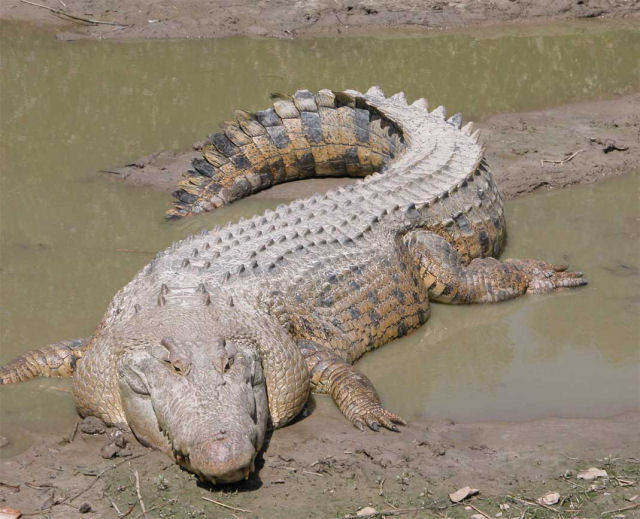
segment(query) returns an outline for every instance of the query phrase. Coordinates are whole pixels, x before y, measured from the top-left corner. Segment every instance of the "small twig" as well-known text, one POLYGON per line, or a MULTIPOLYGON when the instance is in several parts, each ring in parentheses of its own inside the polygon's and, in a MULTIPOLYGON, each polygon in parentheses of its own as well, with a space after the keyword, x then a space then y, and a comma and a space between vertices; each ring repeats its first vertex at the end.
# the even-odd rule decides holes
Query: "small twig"
POLYGON ((471 504, 469 504, 470 507, 483 516, 488 519, 492 519, 491 516, 490 516, 473 505, 471 504))
POLYGON ((206 501, 210 502, 227 509, 237 511, 239 512, 252 513, 250 510, 243 509, 238 507, 234 507, 213 499, 203 496, 201 496, 202 499, 206 501))
POLYGON ((130 515, 131 513, 137 505, 138 503, 136 502, 135 501, 123 515, 119 515, 119 519, 123 519, 130 515))
POLYGON ((109 500, 113 508, 116 510, 118 517, 121 517, 122 515, 119 509, 114 501, 110 498, 109 499, 109 500))
POLYGON ((520 502, 528 505, 539 506, 549 510, 559 515, 560 511, 552 507, 545 504, 526 500, 514 497, 515 496, 507 496, 510 497, 510 498, 520 502))
POLYGON ((62 6, 66 8, 67 7, 65 3, 61 0, 58 0, 58 1, 62 6))
POLYGON ((8 489, 9 491, 13 493, 17 493, 20 492, 20 485, 11 485, 7 483, 1 482, 0 483, 0 487, 4 487, 8 489))
POLYGON ((323 477, 323 474, 316 472, 304 470, 302 470, 302 472, 308 474, 323 477))
POLYGON ((83 490, 78 493, 72 497, 64 501, 72 501, 76 499, 85 493, 92 488, 99 479, 107 472, 116 468, 125 463, 144 456, 148 453, 143 453, 123 460, 111 466, 106 468, 97 475, 90 485, 89 485, 83 490))
POLYGON ((116 175, 120 175, 120 172, 113 170, 109 170, 101 169, 97 172, 104 173, 112 174, 116 175))
POLYGON ((125 24, 113 22, 103 21, 81 17, 76 15, 73 15, 61 9, 54 8, 47 6, 28 0, 20 0, 20 2, 35 6, 40 8, 45 9, 51 12, 68 18, 72 20, 78 21, 95 25, 108 25, 126 27, 131 24, 125 24))
POLYGON ((418 508, 392 509, 387 509, 379 511, 373 512, 363 515, 353 514, 340 517, 335 519, 354 519, 371 518, 379 516, 383 517, 388 516, 401 515, 413 512, 425 510, 422 506, 418 508))
POLYGON ((79 421, 76 421, 75 425, 71 433, 68 441, 71 443, 73 442, 76 436, 79 426, 79 421))
POLYGON ((630 510, 640 507, 640 503, 634 503, 634 504, 624 507, 612 510, 606 511, 601 513, 601 515, 606 515, 614 513, 619 512, 630 510))
POLYGON ((549 163, 559 165, 563 165, 568 162, 570 161, 581 152, 585 151, 581 149, 573 153, 560 160, 555 160, 541 159, 541 166, 544 166, 545 163, 549 163))
POLYGON ((142 497, 140 487, 139 475, 137 470, 135 470, 134 473, 135 483, 135 487, 137 496, 142 512, 143 515, 146 519, 146 510, 142 497))

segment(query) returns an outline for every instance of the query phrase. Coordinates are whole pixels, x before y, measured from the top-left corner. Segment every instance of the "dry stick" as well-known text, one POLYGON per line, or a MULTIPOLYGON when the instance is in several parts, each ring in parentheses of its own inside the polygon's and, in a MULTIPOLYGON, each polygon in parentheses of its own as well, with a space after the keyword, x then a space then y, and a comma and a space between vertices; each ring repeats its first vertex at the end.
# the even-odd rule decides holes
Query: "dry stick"
POLYGON ((69 443, 72 443, 74 440, 76 436, 79 426, 79 421, 76 421, 75 425, 71 434, 70 435, 69 439, 69 443))
POLYGON ((119 515, 119 519, 123 519, 130 515, 133 510, 137 505, 139 503, 134 502, 129 508, 123 515, 119 515))
POLYGON ((488 519, 492 519, 489 515, 479 509, 473 505, 471 504, 469 504, 470 507, 483 516, 488 519))
POLYGON ((135 487, 138 500, 139 501, 143 516, 146 518, 146 509, 141 495, 140 486, 139 475, 137 470, 134 471, 135 483, 135 487))
POLYGON ((72 20, 97 25, 101 24, 104 25, 108 25, 124 27, 130 26, 132 24, 125 24, 113 22, 103 21, 91 19, 73 15, 63 10, 47 6, 34 2, 27 0, 20 0, 20 2, 35 6, 41 8, 45 9, 51 12, 68 18, 72 20))
POLYGON ((624 507, 613 510, 606 511, 601 513, 601 515, 605 515, 613 513, 625 511, 634 509, 640 507, 640 503, 637 503, 624 507))
POLYGON ((109 500, 113 508, 116 510, 118 517, 121 517, 122 514, 121 513, 115 502, 110 498, 109 499, 109 500))
POLYGON ((234 507, 213 499, 202 496, 201 497, 202 499, 220 506, 224 508, 236 511, 248 513, 253 513, 249 510, 243 509, 238 507, 234 507))
POLYGON ((92 483, 83 490, 78 493, 74 496, 68 499, 68 501, 73 501, 92 488, 99 479, 107 472, 114 469, 127 462, 147 455, 147 452, 139 455, 133 456, 119 462, 111 466, 106 468, 96 476, 92 483))
POLYGON ((559 165, 563 165, 568 162, 572 160, 575 156, 581 152, 585 151, 581 149, 560 160, 555 160, 541 159, 541 166, 544 166, 544 163, 549 163, 559 165))
POLYGON ((543 507, 557 514, 560 514, 560 511, 552 507, 545 504, 526 500, 517 498, 513 496, 507 496, 510 497, 510 498, 525 504, 543 507))
POLYGON ((317 476, 323 477, 323 474, 316 472, 304 470, 302 470, 303 473, 312 475, 317 476))
POLYGON ((417 508, 393 509, 388 509, 370 513, 365 515, 347 515, 337 519, 353 519, 372 518, 378 516, 382 517, 387 516, 401 515, 412 512, 421 511, 426 509, 422 507, 417 508))

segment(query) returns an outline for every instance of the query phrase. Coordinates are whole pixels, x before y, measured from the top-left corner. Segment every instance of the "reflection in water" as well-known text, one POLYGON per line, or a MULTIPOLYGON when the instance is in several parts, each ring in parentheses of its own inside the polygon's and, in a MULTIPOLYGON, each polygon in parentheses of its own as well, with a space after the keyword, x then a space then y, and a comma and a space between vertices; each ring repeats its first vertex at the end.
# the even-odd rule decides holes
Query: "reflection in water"
MULTIPOLYGON (((405 90, 410 99, 428 94, 431 102, 476 117, 499 111, 531 109, 570 100, 639 90, 638 32, 618 23, 568 23, 529 34, 437 33, 430 36, 328 39, 289 41, 232 39, 207 41, 85 42, 61 43, 26 31, 19 25, 3 24, 0 39, 0 151, 0 280, 2 291, 0 313, 0 363, 31 347, 91 333, 112 296, 153 256, 145 251, 156 251, 187 234, 275 206, 280 200, 256 197, 206 216, 168 225, 162 219, 169 197, 110 183, 95 173, 159 149, 181 149, 210 132, 236 108, 263 109, 270 92, 323 87, 364 89, 379 83, 389 92, 405 90)), ((632 207, 630 179, 526 200, 509 205, 512 254, 562 261, 568 259, 587 272, 592 285, 566 297, 531 298, 493 307, 455 308, 436 306, 431 323, 412 336, 365 358, 361 366, 372 375, 389 406, 410 416, 420 414, 461 418, 527 418, 544 414, 604 414, 636 405, 628 388, 637 366, 637 275, 617 276, 608 269, 639 265, 624 235, 637 229, 637 211, 632 207), (584 374, 598 379, 602 387, 579 387, 584 374), (574 381, 563 376, 578 370, 574 381)), ((67 387, 66 382, 40 381, 3 391, 1 428, 16 432, 32 426, 66 431, 74 411, 65 393, 40 394, 39 387, 67 387)))

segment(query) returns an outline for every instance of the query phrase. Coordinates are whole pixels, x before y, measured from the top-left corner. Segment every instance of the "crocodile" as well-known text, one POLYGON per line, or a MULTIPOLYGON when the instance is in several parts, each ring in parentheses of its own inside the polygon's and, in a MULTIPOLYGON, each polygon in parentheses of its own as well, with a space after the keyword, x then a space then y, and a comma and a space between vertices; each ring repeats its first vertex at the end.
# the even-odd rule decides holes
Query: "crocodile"
POLYGON ((378 86, 366 91, 299 90, 291 96, 275 95, 271 108, 253 113, 239 111, 212 136, 179 185, 168 218, 178 218, 212 210, 275 184, 310 177, 351 176, 359 179, 339 189, 295 201, 246 220, 242 220, 178 241, 159 254, 115 295, 93 336, 83 340, 65 341, 25 353, 0 369, 2 385, 39 376, 72 376, 73 397, 79 413, 131 431, 142 444, 164 451, 183 467, 209 483, 231 483, 249 477, 269 427, 281 427, 299 415, 312 391, 329 394, 347 419, 359 428, 398 430, 405 420, 384 408, 371 382, 352 364, 365 353, 419 328, 430 316, 430 302, 458 304, 499 302, 528 293, 544 293, 586 284, 581 272, 569 272, 566 266, 530 259, 497 259, 505 245, 506 231, 502 199, 484 158, 478 132, 458 114, 448 118, 443 106, 430 110, 424 98, 409 104, 403 92, 387 97, 378 86))

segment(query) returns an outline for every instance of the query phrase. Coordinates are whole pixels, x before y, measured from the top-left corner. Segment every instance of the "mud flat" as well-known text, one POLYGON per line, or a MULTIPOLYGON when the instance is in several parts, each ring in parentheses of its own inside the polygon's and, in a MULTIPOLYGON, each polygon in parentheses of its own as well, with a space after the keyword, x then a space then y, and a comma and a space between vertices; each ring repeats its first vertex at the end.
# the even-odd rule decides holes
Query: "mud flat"
POLYGON ((448 28, 457 28, 502 23, 541 22, 581 18, 637 16, 640 12, 640 7, 636 2, 625 0, 532 0, 486 1, 460 0, 449 1, 435 0, 320 0, 291 2, 287 0, 260 1, 248 0, 185 0, 178 2, 143 0, 116 2, 105 0, 68 0, 64 2, 44 1, 37 3, 49 5, 57 13, 16 0, 9 0, 0 5, 0 19, 23 21, 51 29, 62 39, 90 38, 95 39, 202 38, 241 36, 289 38, 308 36, 369 33, 391 29, 418 31, 448 28), (60 11, 88 20, 107 23, 90 24, 61 15, 60 11))
POLYGON ((99 449, 109 441, 105 434, 89 435, 72 428, 64 437, 36 436, 34 445, 21 455, 0 462, 0 506, 6 505, 37 516, 56 518, 81 517, 142 517, 141 502, 150 517, 336 518, 350 516, 366 505, 381 510, 406 509, 405 517, 434 518, 441 517, 468 518, 479 511, 484 516, 553 518, 560 516, 600 518, 603 511, 636 518, 640 465, 639 412, 604 419, 547 419, 522 423, 477 423, 458 424, 451 421, 414 420, 400 432, 359 433, 329 407, 333 404, 322 399, 313 415, 274 433, 260 463, 258 475, 243 483, 222 490, 199 486, 194 476, 182 471, 162 454, 142 448, 132 439, 126 457, 104 460, 99 449), (478 495, 454 505, 447 495, 466 485, 479 490, 478 495), (607 471, 607 476, 591 481, 578 478, 578 474, 592 466, 607 471), (558 504, 542 506, 535 500, 554 491, 561 495, 558 504), (139 499, 134 473, 139 475, 139 499), (90 508, 91 515, 79 513, 90 508))

